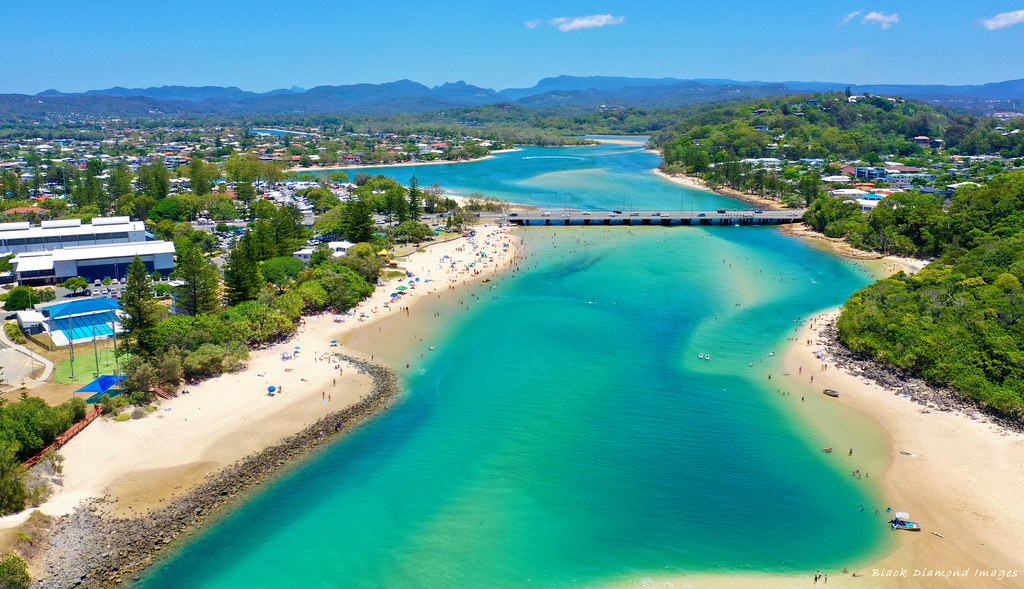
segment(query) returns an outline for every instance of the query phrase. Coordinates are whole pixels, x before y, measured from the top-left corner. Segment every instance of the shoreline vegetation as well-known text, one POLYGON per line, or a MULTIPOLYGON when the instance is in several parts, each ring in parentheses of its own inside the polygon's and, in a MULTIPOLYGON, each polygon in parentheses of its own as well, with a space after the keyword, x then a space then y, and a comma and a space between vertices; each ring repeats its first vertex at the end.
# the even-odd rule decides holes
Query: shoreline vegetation
MULTIPOLYGON (((832 587, 879 586, 873 570, 908 570, 907 577, 885 578, 884 587, 931 587, 943 582, 956 587, 957 579, 935 579, 934 573, 968 569, 971 587, 1006 586, 1005 579, 987 575, 991 570, 1024 575, 1018 548, 1024 541, 1024 514, 1014 511, 1024 479, 1018 465, 1024 460, 1024 435, 951 393, 927 387, 923 383, 855 356, 835 337, 834 322, 839 310, 828 310, 802 325, 784 355, 785 375, 795 390, 815 403, 835 403, 866 416, 886 430, 884 475, 876 478, 893 510, 906 510, 926 526, 923 534, 898 534, 894 547, 849 568, 850 575, 828 570, 832 587), (843 391, 839 400, 822 400, 819 386, 843 391), (830 365, 828 371, 809 370, 823 363, 830 365), (811 371, 816 378, 813 385, 806 381, 811 371)), ((283 441, 210 474, 193 475, 198 485, 163 504, 165 498, 147 506, 144 515, 126 516, 126 499, 107 494, 76 498, 77 508, 56 523, 48 555, 31 561, 42 587, 107 586, 121 582, 152 561, 153 555, 176 538, 215 517, 229 504, 296 463, 294 459, 332 438, 317 434, 331 421, 322 419, 283 441), (104 544, 104 535, 135 528, 147 530, 128 546, 104 544), (217 490, 208 500, 194 499, 193 495, 206 488, 217 490), (65 552, 64 560, 47 556, 55 550, 65 552), (96 544, 85 547, 87 534, 96 544), (97 528, 106 525, 126 527, 97 528)), ((783 229, 792 236, 828 246, 833 253, 860 260, 881 259, 887 272, 919 270, 928 262, 859 251, 841 242, 795 226, 783 229)), ((676 579, 702 587, 758 586, 774 588, 806 583, 813 571, 805 575, 687 575, 676 579)), ((675 177, 655 169, 653 173, 673 182, 699 190, 710 190, 691 178, 675 177)), ((710 191, 767 208, 771 204, 737 196, 720 188, 710 191)), ((823 424, 813 424, 823 435, 843 430, 841 423, 823 424)), ((179 472, 157 468, 156 479, 174 482, 179 472)), ((418 253, 409 258, 423 260, 424 268, 431 267, 435 257, 418 253)), ((515 250, 494 268, 495 273, 507 267, 515 257, 515 250)), ((377 405, 359 416, 363 421, 381 410, 377 405)), ((255 357, 247 371, 257 371, 255 357)), ((369 309, 369 299, 359 307, 369 309)))
POLYGON ((775 210, 782 208, 779 201, 765 198, 728 187, 720 186, 713 188, 708 187, 705 181, 695 176, 670 174, 656 167, 651 173, 670 182, 689 188, 715 194, 744 202, 762 209, 775 210))
MULTIPOLYGON (((62 486, 38 511, 57 518, 48 524, 49 534, 42 540, 48 548, 27 560, 39 587, 103 587, 116 585, 152 562, 175 539, 228 510, 250 490, 295 465, 295 459, 333 439, 337 419, 342 419, 341 433, 388 408, 397 391, 396 373, 363 350, 375 348, 376 329, 355 350, 333 342, 399 315, 408 316, 419 301, 499 275, 513 263, 519 252, 518 239, 507 230, 488 224, 476 226, 477 238, 461 237, 425 246, 399 260, 400 268, 423 280, 408 287, 399 307, 388 305, 391 292, 410 278, 405 274, 380 286, 339 325, 330 314, 305 317, 298 331, 286 341, 256 350, 243 370, 182 387, 182 395, 162 403, 158 412, 148 419, 118 423, 101 419, 61 449, 66 458, 62 486), (155 453, 139 450, 157 445, 178 448, 174 453, 155 453), (481 263, 476 246, 492 255, 481 263), (267 395, 267 382, 276 384, 276 396, 267 395), (103 465, 89 459, 98 453, 105 453, 103 465), (285 352, 296 357, 283 361, 285 352)), ((6 528, 17 526, 31 516, 32 509, 3 519, 6 528)))
POLYGON ((457 164, 478 162, 493 159, 495 154, 516 152, 521 150, 521 148, 511 148, 490 151, 488 154, 477 158, 450 160, 410 161, 373 164, 340 165, 322 166, 291 167, 286 170, 288 172, 307 173, 314 172, 331 172, 340 170, 378 168, 405 167, 431 165, 457 164))

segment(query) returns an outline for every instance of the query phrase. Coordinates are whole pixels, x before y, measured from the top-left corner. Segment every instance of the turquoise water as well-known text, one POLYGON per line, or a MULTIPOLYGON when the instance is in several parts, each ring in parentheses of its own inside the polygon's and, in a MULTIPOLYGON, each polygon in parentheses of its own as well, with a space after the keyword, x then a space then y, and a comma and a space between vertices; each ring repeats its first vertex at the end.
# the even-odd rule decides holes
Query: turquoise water
POLYGON ((663 210, 704 210, 721 206, 744 207, 748 205, 710 193, 689 189, 659 178, 650 173, 660 161, 657 155, 644 151, 642 146, 605 145, 583 148, 577 147, 555 148, 525 147, 518 151, 495 154, 493 158, 475 162, 413 166, 392 166, 346 169, 350 177, 359 172, 391 176, 406 185, 414 174, 422 187, 438 183, 448 191, 464 196, 477 192, 516 203, 598 210, 658 209, 663 210))
POLYGON ((800 572, 843 567, 884 545, 885 528, 859 505, 879 506, 859 482, 834 468, 792 414, 793 397, 779 395, 766 375, 778 367, 768 352, 781 351, 795 319, 840 302, 869 279, 863 272, 767 227, 532 228, 523 231, 530 256, 520 271, 464 297, 468 312, 437 303, 444 325, 428 341, 437 348, 402 375, 406 395, 389 411, 269 487, 150 571, 140 587, 497 587, 590 585, 684 572, 800 572))

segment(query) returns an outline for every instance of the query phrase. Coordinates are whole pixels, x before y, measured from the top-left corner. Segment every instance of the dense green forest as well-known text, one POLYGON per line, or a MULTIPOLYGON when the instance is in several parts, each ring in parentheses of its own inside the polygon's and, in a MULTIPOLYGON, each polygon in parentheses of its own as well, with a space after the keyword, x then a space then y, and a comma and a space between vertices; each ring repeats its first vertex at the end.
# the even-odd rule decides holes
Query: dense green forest
POLYGON ((958 191, 947 213, 933 203, 918 207, 913 204, 913 195, 880 213, 855 221, 858 239, 889 239, 881 235, 890 233, 895 240, 906 240, 907 249, 938 255, 938 259, 912 278, 901 273, 855 292, 846 303, 838 322, 839 337, 856 351, 869 353, 887 364, 916 373, 935 383, 947 384, 985 404, 1017 417, 1024 415, 1024 205, 1024 171, 998 175, 982 187, 958 191))
POLYGON ((34 397, 23 397, 20 401, 0 404, 0 516, 22 510, 30 494, 26 489, 25 478, 26 470, 21 463, 37 454, 54 441, 56 437, 86 416, 86 402, 82 399, 74 399, 57 406, 49 406, 44 400, 34 397))
POLYGON ((857 102, 850 102, 843 92, 813 95, 792 95, 696 107, 701 111, 653 135, 651 144, 662 149, 666 164, 693 167, 695 162, 704 164, 696 172, 704 172, 708 163, 730 161, 740 158, 778 157, 784 159, 818 158, 835 160, 860 158, 869 163, 878 161, 879 156, 908 157, 925 153, 929 148, 915 144, 914 138, 920 136, 942 139, 945 153, 971 155, 997 152, 1006 157, 1024 156, 1024 137, 1020 134, 1005 133, 995 119, 981 118, 914 101, 874 96, 858 97, 857 102))

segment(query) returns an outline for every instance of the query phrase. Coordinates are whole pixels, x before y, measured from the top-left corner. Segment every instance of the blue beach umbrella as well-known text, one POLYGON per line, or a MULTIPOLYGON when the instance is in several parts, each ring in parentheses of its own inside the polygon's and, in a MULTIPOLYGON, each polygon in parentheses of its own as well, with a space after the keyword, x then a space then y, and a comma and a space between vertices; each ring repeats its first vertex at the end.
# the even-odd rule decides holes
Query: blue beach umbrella
POLYGON ((276 391, 276 386, 268 386, 268 392, 272 392, 276 391))

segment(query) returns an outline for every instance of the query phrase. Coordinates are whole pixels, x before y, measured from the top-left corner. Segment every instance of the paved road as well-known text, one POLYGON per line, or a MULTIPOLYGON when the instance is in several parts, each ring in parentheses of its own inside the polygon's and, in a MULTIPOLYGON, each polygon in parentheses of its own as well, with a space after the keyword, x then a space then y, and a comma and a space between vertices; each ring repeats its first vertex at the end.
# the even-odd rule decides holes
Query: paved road
MULTIPOLYGON (((5 347, 0 347, 0 380, 0 385, 5 389, 10 386, 19 386, 23 379, 28 381, 30 377, 32 361, 21 352, 5 347)), ((35 362, 35 365, 38 369, 39 364, 35 362)))
POLYGON ((0 328, 0 378, 4 379, 4 387, 7 388, 20 386, 23 381, 29 386, 38 385, 50 377, 54 368, 53 363, 22 346, 15 344, 9 340, 4 332, 0 328), (33 368, 37 371, 41 365, 44 369, 37 381, 29 381, 33 368))

